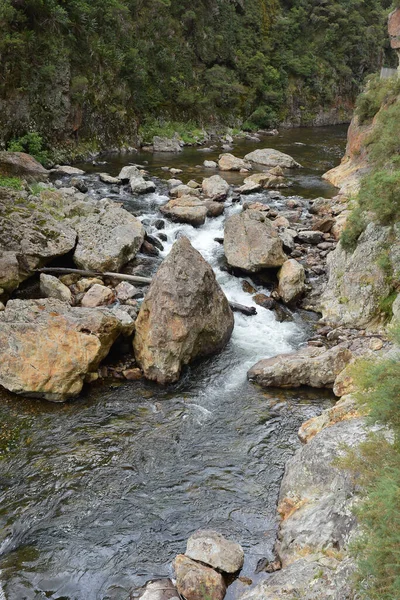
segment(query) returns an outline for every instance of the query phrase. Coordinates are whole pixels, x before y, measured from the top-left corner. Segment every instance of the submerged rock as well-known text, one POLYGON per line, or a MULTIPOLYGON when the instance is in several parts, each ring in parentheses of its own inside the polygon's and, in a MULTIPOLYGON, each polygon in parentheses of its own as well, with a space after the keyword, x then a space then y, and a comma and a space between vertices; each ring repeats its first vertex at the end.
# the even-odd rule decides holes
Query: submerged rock
POLYGON ((218 352, 225 346, 231 335, 234 323, 233 315, 226 298, 215 278, 212 268, 192 246, 187 238, 181 237, 174 245, 169 255, 164 261, 155 276, 139 312, 134 341, 135 356, 146 377, 161 383, 178 381, 182 367, 197 358, 218 352))
POLYGON ((290 155, 286 154, 274 149, 270 148, 260 149, 254 151, 250 153, 245 156, 245 160, 260 165, 270 167, 297 168, 302 166, 294 160, 290 155))
POLYGON ((197 530, 188 540, 185 555, 193 560, 199 561, 225 573, 235 573, 242 568, 244 561, 244 553, 242 547, 237 543, 229 540, 220 534, 212 530, 197 530))
POLYGON ((176 576, 176 584, 179 594, 187 600, 223 600, 226 592, 226 587, 222 575, 211 568, 198 563, 183 555, 178 555, 174 561, 173 566, 176 576))
POLYGON ((0 384, 13 393, 42 398, 56 402, 61 402, 80 393, 86 375, 93 372, 108 353, 113 343, 121 332, 120 321, 107 310, 77 308, 70 307, 67 303, 53 299, 41 300, 11 300, 7 303, 6 310, 0 313, 0 384))
POLYGON ((318 388, 325 387, 332 388, 337 375, 345 368, 352 358, 352 354, 347 348, 339 346, 328 349, 316 347, 306 347, 293 354, 281 354, 273 358, 261 360, 248 371, 248 378, 264 387, 298 387, 304 385, 318 388))
POLYGON ((281 267, 288 257, 283 253, 282 243, 275 229, 264 213, 260 211, 248 209, 239 214, 232 215, 225 223, 224 248, 227 261, 229 265, 251 273, 267 268, 281 267))
POLYGON ((23 177, 29 180, 40 180, 47 179, 49 172, 34 158, 30 155, 22 152, 14 152, 0 151, 0 175, 7 177, 23 177))

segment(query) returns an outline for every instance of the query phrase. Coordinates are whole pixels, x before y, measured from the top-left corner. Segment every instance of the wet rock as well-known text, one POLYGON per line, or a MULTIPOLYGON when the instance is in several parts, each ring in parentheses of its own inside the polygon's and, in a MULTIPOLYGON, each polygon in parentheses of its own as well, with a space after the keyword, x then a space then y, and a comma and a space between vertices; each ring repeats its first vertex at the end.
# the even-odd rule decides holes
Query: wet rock
POLYGON ((214 169, 218 167, 218 166, 217 162, 209 160, 206 160, 203 162, 203 166, 206 168, 212 168, 214 169))
POLYGON ((244 553, 242 547, 237 543, 229 540, 220 534, 212 530, 197 530, 188 540, 185 555, 193 560, 201 562, 225 573, 235 573, 242 568, 244 561, 244 553))
POLYGON ((276 304, 276 301, 272 298, 271 297, 261 293, 260 293, 253 295, 253 299, 255 303, 261 306, 266 309, 271 310, 273 310, 276 304))
POLYGON ((224 213, 225 208, 223 203, 213 201, 209 200, 208 202, 207 199, 204 203, 207 209, 207 216, 212 218, 213 217, 217 217, 224 213))
POLYGON ((305 290, 305 274, 304 267, 294 259, 288 259, 282 266, 278 274, 278 282, 279 280, 278 291, 279 295, 285 304, 295 303, 303 294, 305 290))
POLYGON ((277 150, 268 148, 264 149, 259 149, 252 152, 246 155, 245 158, 246 161, 264 166, 270 167, 293 168, 302 166, 298 163, 290 156, 277 150))
POLYGON ((84 195, 88 192, 88 187, 83 179, 82 179, 78 177, 75 177, 70 180, 70 185, 71 185, 84 195))
POLYGON ((100 181, 101 181, 104 183, 112 185, 116 185, 120 183, 120 178, 114 177, 110 175, 107 173, 100 173, 99 176, 100 181))
POLYGON ((70 289, 65 285, 56 277, 47 274, 41 273, 40 278, 40 290, 43 295, 48 298, 54 298, 68 303, 72 303, 72 295, 70 289))
POLYGON ((100 285, 96 283, 87 291, 82 299, 81 303, 83 307, 92 308, 100 306, 105 306, 110 304, 115 301, 115 296, 113 292, 110 288, 100 285))
POLYGON ((0 313, 0 384, 8 390, 18 394, 44 398, 51 401, 60 402, 78 394, 81 390, 86 375, 96 370, 99 364, 108 353, 113 343, 120 333, 121 327, 119 322, 109 311, 105 310, 71 307, 66 303, 53 299, 41 300, 10 300, 7 304, 6 310, 0 313))
POLYGON ((49 172, 35 159, 31 155, 21 152, 12 152, 0 151, 0 175, 7 177, 23 177, 29 180, 42 180, 47 179, 49 172))
POLYGON ((170 152, 177 153, 182 151, 180 139, 178 134, 175 134, 173 138, 169 138, 157 136, 153 136, 153 148, 154 152, 170 152))
POLYGON ((173 566, 176 576, 176 586, 179 593, 187 600, 223 600, 226 592, 226 587, 222 575, 218 573, 213 569, 200 564, 183 555, 178 555, 174 561, 173 566))
POLYGON ((74 254, 74 261, 80 268, 100 271, 117 271, 125 264, 134 258, 139 250, 144 240, 145 231, 140 221, 128 212, 114 203, 107 201, 99 201, 95 212, 84 219, 80 219, 75 226, 78 237, 78 242, 74 254))
POLYGON ((238 158, 233 155, 229 153, 225 153, 220 155, 218 163, 218 166, 221 171, 239 171, 242 169, 250 170, 252 168, 250 163, 242 159, 238 158))
POLYGON ((132 193, 143 194, 151 193, 156 190, 156 186, 154 182, 147 180, 141 175, 133 175, 129 181, 132 193))
POLYGON ((201 226, 205 221, 208 210, 204 201, 192 196, 183 196, 179 198, 170 200, 168 203, 160 207, 160 211, 169 218, 174 221, 187 223, 196 227, 201 226))
POLYGON ((202 189, 205 196, 215 201, 219 201, 223 200, 227 197, 229 190, 229 185, 223 178, 218 175, 214 175, 214 176, 204 179, 202 183, 202 189))
POLYGON ((197 358, 218 352, 226 345, 232 333, 234 322, 232 312, 225 296, 218 284, 211 268, 185 237, 181 237, 174 245, 169 255, 162 264, 154 278, 140 310, 136 325, 136 334, 134 340, 135 357, 147 378, 163 383, 178 381, 182 367, 197 358))
POLYGON ((322 241, 323 237, 322 232, 316 231, 301 231, 297 233, 297 237, 300 242, 308 244, 316 245, 322 241))
POLYGON ((165 229, 165 223, 164 219, 156 219, 153 224, 154 226, 157 230, 161 230, 165 229))
POLYGON ((257 272, 265 268, 280 267, 284 263, 287 258, 282 249, 282 243, 276 231, 269 220, 262 211, 254 210, 247 210, 241 213, 233 215, 227 219, 225 226, 224 243, 224 248, 227 261, 230 266, 238 268, 251 273, 257 272))
POLYGON ((157 256, 159 255, 159 251, 152 243, 145 239, 141 247, 141 252, 149 256, 157 256))
POLYGON ((151 581, 146 584, 138 597, 138 600, 180 600, 178 592, 173 584, 170 579, 160 579, 155 581, 151 581))
POLYGON ((341 346, 336 346, 328 350, 324 348, 312 347, 301 348, 298 352, 290 354, 282 354, 270 359, 261 360, 248 371, 248 378, 264 387, 298 387, 304 385, 319 388, 325 387, 332 388, 337 375, 345 368, 352 358, 352 354, 348 349, 341 346))
POLYGON ((140 171, 136 166, 132 165, 128 165, 128 166, 123 167, 118 176, 118 179, 123 182, 127 182, 132 178, 141 175, 140 171))
MULTIPOLYGON (((245 280, 243 281, 242 282, 242 287, 243 291, 250 294, 254 294, 256 293, 256 289, 252 284, 245 280)), ((222 238, 222 242, 223 244, 223 240, 222 238)))

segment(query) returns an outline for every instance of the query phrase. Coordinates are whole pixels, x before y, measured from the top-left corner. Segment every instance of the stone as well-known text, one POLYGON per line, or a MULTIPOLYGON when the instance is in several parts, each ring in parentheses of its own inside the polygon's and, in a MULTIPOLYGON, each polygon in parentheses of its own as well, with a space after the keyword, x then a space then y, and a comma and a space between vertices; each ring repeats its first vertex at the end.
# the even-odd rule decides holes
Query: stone
POLYGON ((300 242, 308 244, 316 245, 322 241, 323 237, 323 236, 322 232, 316 231, 301 231, 297 233, 297 237, 300 242))
POLYGON ((169 193, 171 197, 178 198, 184 196, 191 195, 197 197, 201 196, 200 195, 200 190, 196 188, 191 187, 187 185, 181 184, 176 187, 172 188, 169 193))
POLYGON ((156 186, 154 182, 147 180, 141 175, 135 175, 130 178, 129 182, 131 189, 132 193, 143 194, 151 193, 156 190, 156 186))
POLYGON ((194 180, 189 180, 187 184, 187 186, 193 188, 193 189, 197 189, 201 188, 201 184, 200 184, 194 180))
MULTIPOLYGON (((6 291, 10 292, 14 290, 19 286, 20 280, 20 269, 18 259, 16 252, 10 251, 3 251, 0 245, 0 286, 3 291, 2 292, 6 291)), ((1 216, 0 218, 0 225, 1 223, 1 216)))
POLYGON ((334 394, 338 397, 342 397, 353 393, 357 391, 354 381, 353 374, 352 372, 354 367, 352 362, 337 375, 337 376, 334 382, 333 389, 334 394))
POLYGON ((114 177, 110 175, 107 173, 100 173, 99 176, 100 181, 102 181, 104 183, 112 185, 118 185, 120 182, 120 178, 118 177, 114 177))
POLYGON ((97 284, 95 284, 87 291, 82 299, 81 303, 83 307, 92 308, 96 307, 109 305, 115 301, 115 296, 113 292, 110 288, 97 284))
POLYGON ((171 200, 160 208, 161 213, 174 221, 179 222, 187 223, 196 227, 203 225, 207 215, 208 210, 205 202, 193 196, 183 196, 179 198, 171 200))
POLYGON ((157 136, 153 136, 153 148, 154 152, 172 152, 176 153, 182 151, 179 135, 175 134, 173 138, 169 138, 157 136))
POLYGON ((95 277, 91 278, 83 278, 76 282, 73 286, 72 291, 77 294, 86 292, 95 284, 103 285, 103 283, 102 279, 95 277))
POLYGON ((176 586, 179 594, 187 600, 223 600, 226 592, 226 587, 222 575, 211 568, 200 564, 183 555, 178 555, 173 562, 173 566, 176 577, 176 586))
POLYGON ((113 306, 104 310, 106 310, 110 313, 116 318, 117 318, 121 327, 120 331, 122 336, 127 337, 131 337, 135 329, 136 313, 130 313, 125 310, 120 306, 113 306))
POLYGON ((369 344, 369 349, 373 351, 378 351, 382 349, 383 347, 383 343, 382 339, 378 338, 371 338, 369 344))
POLYGON ((183 173, 183 170, 178 168, 170 168, 169 170, 172 175, 177 175, 183 173))
POLYGON ((141 370, 137 368, 132 368, 134 369, 128 369, 123 371, 123 374, 126 379, 131 381, 135 381, 140 380, 143 376, 141 370))
POLYGON ((3 302, 0 302, 0 312, 5 310, 5 304, 4 306, 3 302))
POLYGON ((275 218, 272 223, 274 227, 279 228, 286 228, 290 227, 290 225, 289 221, 286 217, 282 216, 279 216, 275 218))
POLYGON ((294 259, 288 259, 282 266, 278 274, 278 294, 285 304, 295 303, 304 293, 305 289, 305 271, 303 266, 294 259))
POLYGON ((133 298, 140 297, 141 291, 128 282, 127 281, 123 281, 117 285, 115 289, 115 292, 119 301, 124 302, 129 299, 133 298))
POLYGON ((269 310, 273 310, 276 304, 276 302, 273 298, 262 293, 258 293, 253 296, 253 299, 255 303, 264 308, 269 310))
POLYGON ((116 204, 108 201, 100 201, 95 213, 90 215, 84 219, 79 220, 75 226, 78 237, 78 241, 73 258, 78 267, 102 272, 106 271, 117 272, 125 264, 134 258, 139 250, 144 240, 145 231, 140 221, 128 212, 116 204))
POLYGON ((142 589, 139 595, 135 597, 139 600, 180 600, 178 592, 170 579, 165 579, 167 578, 148 582, 142 589))
POLYGON ((224 213, 225 207, 223 203, 217 202, 210 200, 204 202, 204 203, 207 209, 207 216, 212 218, 213 217, 217 217, 224 213))
POLYGON ((293 168, 298 168, 302 166, 298 163, 290 156, 277 150, 267 148, 265 149, 259 149, 254 151, 250 153, 245 156, 245 160, 249 162, 264 166, 270 167, 293 168))
POLYGON ((118 179, 123 182, 127 182, 132 178, 141 175, 140 171, 136 166, 132 165, 128 165, 124 167, 123 167, 118 176, 118 179))
POLYGON ((226 298, 215 278, 212 268, 192 246, 187 238, 181 237, 175 244, 154 277, 140 310, 136 324, 136 332, 134 340, 134 348, 136 360, 147 378, 162 383, 178 381, 183 366, 198 358, 217 353, 222 350, 229 340, 234 326, 233 315, 226 298))
POLYGON ((106 356, 121 330, 120 322, 107 310, 72 307, 66 303, 53 299, 41 300, 9 300, 5 311, 0 313, 0 384, 9 391, 27 396, 44 398, 56 402, 61 402, 80 393, 86 375, 95 371, 100 363, 106 356))
POLYGON ((84 170, 68 165, 62 165, 54 168, 50 171, 52 175, 57 177, 70 176, 78 176, 86 174, 84 170))
POLYGON ((181 180, 173 178, 173 179, 168 180, 167 183, 169 190, 171 190, 174 188, 178 187, 179 185, 183 185, 183 183, 181 180))
POLYGON ((205 160, 203 163, 203 165, 205 168, 209 168, 216 169, 218 166, 217 162, 209 160, 205 160))
POLYGON ((308 347, 302 348, 297 352, 289 354, 281 354, 272 358, 261 360, 248 371, 248 379, 264 387, 272 387, 295 388, 303 385, 312 387, 321 388, 325 387, 332 388, 337 375, 345 368, 352 358, 352 353, 346 348, 339 345, 329 349, 315 347, 308 347))
POLYGON ((287 258, 282 249, 282 243, 276 231, 269 220, 263 212, 251 209, 235 214, 228 218, 225 224, 224 247, 226 258, 229 265, 250 273, 254 273, 267 268, 281 267, 287 258))
POLYGON ((47 179, 49 172, 34 158, 30 155, 22 152, 16 152, 0 151, 0 175, 6 177, 22 177, 30 181, 41 180, 47 179))
POLYGON ((262 187, 261 183, 251 182, 250 181, 245 183, 236 190, 239 194, 241 194, 245 195, 259 192, 262 188, 262 187))
POLYGON ((229 190, 229 185, 222 177, 218 175, 213 176, 208 178, 203 179, 202 185, 202 189, 205 196, 215 201, 225 200, 228 194, 229 190))
POLYGON ((197 530, 188 540, 185 555, 191 559, 208 565, 219 571, 232 574, 237 572, 242 568, 244 561, 244 553, 242 547, 237 543, 227 539, 219 533, 212 530, 197 530))
POLYGON ((233 155, 229 153, 225 153, 220 155, 218 163, 218 166, 221 171, 239 171, 242 169, 251 170, 251 164, 242 159, 238 158, 233 155))
POLYGON ((323 411, 321 415, 312 418, 302 424, 298 432, 298 437, 303 444, 307 443, 325 428, 333 425, 338 422, 353 418, 357 418, 361 416, 355 399, 352 395, 348 394, 340 399, 333 407, 323 411))
POLYGON ((334 219, 330 217, 323 217, 325 218, 318 219, 314 224, 312 229, 316 231, 320 231, 324 233, 326 233, 330 232, 332 228, 335 223, 335 219, 334 219))
POLYGON ((53 298, 72 304, 72 295, 70 289, 65 285, 56 277, 47 274, 41 273, 40 276, 40 290, 44 297, 53 298))

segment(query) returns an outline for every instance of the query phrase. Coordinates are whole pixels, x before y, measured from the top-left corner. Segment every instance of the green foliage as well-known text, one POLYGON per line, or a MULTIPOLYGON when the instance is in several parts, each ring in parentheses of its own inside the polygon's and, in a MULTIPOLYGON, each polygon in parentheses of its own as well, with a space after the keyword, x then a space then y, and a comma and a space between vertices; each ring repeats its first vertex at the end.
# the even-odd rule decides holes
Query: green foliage
POLYGON ((357 113, 361 125, 371 121, 382 107, 382 106, 395 100, 400 92, 400 80, 397 76, 395 77, 384 80, 380 79, 379 75, 376 74, 368 78, 366 88, 358 97, 356 103, 356 115, 357 113))
MULTIPOLYGON (((393 600, 400 597, 400 361, 398 357, 375 362, 364 361, 355 364, 353 375, 361 391, 358 395, 359 404, 368 412, 370 422, 388 426, 392 431, 391 437, 380 433, 371 434, 365 443, 349 452, 341 465, 353 472, 358 484, 364 488, 365 495, 356 512, 361 528, 361 534, 352 548, 358 560, 359 572, 358 590, 361 598, 367 600, 393 600)), ((400 328, 394 332, 395 340, 400 344, 400 328)))
POLYGON ((349 216, 347 220, 346 225, 341 235, 341 243, 343 247, 346 251, 353 251, 356 247, 358 239, 365 229, 367 223, 365 215, 362 210, 358 205, 357 207, 353 209, 349 216))
POLYGON ((8 150, 15 152, 25 152, 33 156, 37 160, 44 165, 48 163, 49 158, 49 154, 43 147, 43 137, 36 132, 31 132, 19 138, 11 140, 8 145, 8 150))
POLYGON ((11 188, 17 190, 22 190, 23 186, 22 182, 19 178, 15 177, 5 177, 0 175, 0 187, 4 187, 11 188))
POLYGON ((365 211, 373 211, 375 219, 380 223, 384 225, 388 225, 399 220, 400 220, 400 170, 391 171, 389 170, 374 170, 363 178, 359 194, 359 206, 365 211))
POLYGON ((151 144, 154 136, 167 137, 171 138, 176 134, 178 134, 179 138, 187 144, 193 144, 204 141, 205 135, 205 130, 199 129, 195 123, 190 121, 185 123, 173 121, 167 121, 160 119, 147 119, 140 128, 140 134, 142 139, 145 144, 151 144))

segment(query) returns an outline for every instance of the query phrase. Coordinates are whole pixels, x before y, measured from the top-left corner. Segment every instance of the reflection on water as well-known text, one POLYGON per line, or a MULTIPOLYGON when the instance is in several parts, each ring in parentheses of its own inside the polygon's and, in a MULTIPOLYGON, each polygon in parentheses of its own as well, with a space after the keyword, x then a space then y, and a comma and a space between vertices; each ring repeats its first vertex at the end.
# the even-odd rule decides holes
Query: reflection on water
MULTIPOLYGON (((257 317, 235 316, 235 331, 224 352, 187 368, 179 384, 162 389, 149 382, 105 384, 88 388, 80 398, 63 406, 19 398, 0 392, 0 495, 0 578, 7 600, 128 600, 131 591, 151 578, 170 574, 170 563, 177 553, 184 551, 188 536, 199 527, 215 528, 243 544, 246 556, 243 574, 254 581, 257 562, 264 557, 272 559, 276 528, 276 501, 285 462, 299 444, 296 433, 301 422, 318 414, 333 401, 329 392, 262 390, 246 382, 246 372, 258 359, 294 349, 305 340, 308 325, 297 316, 293 322, 278 323, 271 311, 258 307, 257 317)), ((332 165, 343 148, 343 128, 287 131, 281 138, 268 138, 275 146, 294 155, 307 169, 293 175, 293 182, 306 196, 313 188, 316 195, 330 195, 332 190, 320 181, 319 173, 332 165), (299 139, 308 146, 292 145, 299 139)), ((177 236, 184 233, 212 266, 228 298, 252 306, 251 296, 242 291, 241 280, 224 271, 222 247, 213 239, 223 236, 223 216, 198 228, 166 223, 165 256, 177 236)), ((152 173, 168 162, 196 174, 195 163, 206 158, 194 148, 176 157, 146 155, 152 173)), ((125 201, 125 207, 138 213, 151 224, 165 198, 162 185, 154 195, 125 201)), ((227 599, 237 597, 246 587, 238 580, 229 589, 227 599)), ((117 173, 122 161, 114 159, 103 170, 117 173)), ((243 141, 240 146, 243 154, 256 146, 243 141)), ((240 209, 230 204, 227 214, 240 209)))

